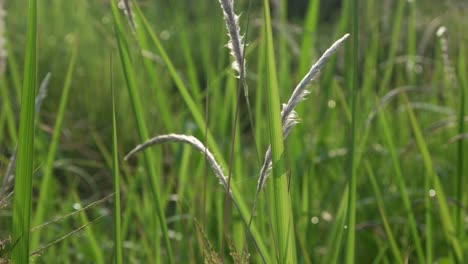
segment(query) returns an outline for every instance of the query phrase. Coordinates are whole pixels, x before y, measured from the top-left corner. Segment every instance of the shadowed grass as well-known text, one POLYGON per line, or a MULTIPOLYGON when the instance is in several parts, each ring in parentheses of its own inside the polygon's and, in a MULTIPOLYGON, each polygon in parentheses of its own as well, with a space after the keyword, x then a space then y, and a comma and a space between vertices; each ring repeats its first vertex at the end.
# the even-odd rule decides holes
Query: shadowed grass
MULTIPOLYGON (((137 129, 140 140, 144 141, 149 138, 144 119, 142 105, 136 84, 134 71, 130 55, 130 51, 124 33, 119 11, 116 2, 112 1, 111 5, 114 22, 115 38, 116 36, 123 71, 128 91, 132 104, 132 106, 137 125, 137 129)), ((168 234, 168 228, 166 223, 166 219, 162 205, 165 204, 161 201, 161 197, 159 185, 159 178, 154 168, 153 164, 154 160, 151 151, 144 151, 144 158, 145 166, 149 174, 151 183, 156 212, 162 232, 163 239, 165 244, 169 263, 174 263, 174 261, 172 249, 168 234)), ((157 246, 159 238, 155 238, 157 246)))
MULTIPOLYGON (((50 200, 54 198, 50 194, 54 180, 53 176, 54 163, 62 130, 62 126, 65 116, 65 112, 68 101, 75 65, 78 49, 78 44, 76 43, 73 49, 66 75, 57 115, 49 149, 47 155, 47 159, 44 168, 44 174, 40 186, 40 191, 38 199, 38 206, 37 204, 33 220, 33 225, 37 226, 44 222, 46 213, 50 208, 50 200)), ((36 248, 39 244, 41 236, 40 230, 32 236, 31 247, 36 248)))
MULTIPOLYGON (((435 195, 438 202, 439 210, 439 214, 447 241, 451 244, 454 254, 455 261, 463 262, 463 258, 462 249, 459 243, 456 232, 448 206, 448 202, 446 198, 445 192, 437 175, 434 170, 432 159, 430 155, 428 147, 419 127, 419 124, 412 110, 409 105, 409 101, 405 92, 403 97, 409 116, 411 125, 417 144, 419 150, 422 156, 424 165, 426 172, 426 177, 430 179, 429 185, 434 187, 435 195)), ((429 195, 430 190, 425 190, 425 195, 429 195)))

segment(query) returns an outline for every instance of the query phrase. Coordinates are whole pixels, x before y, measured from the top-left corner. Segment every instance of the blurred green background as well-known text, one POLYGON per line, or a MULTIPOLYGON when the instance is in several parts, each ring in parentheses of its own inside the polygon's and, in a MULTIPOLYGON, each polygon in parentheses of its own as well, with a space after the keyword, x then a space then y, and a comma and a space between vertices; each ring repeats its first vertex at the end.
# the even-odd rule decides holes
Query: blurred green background
MULTIPOLYGON (((402 256, 408 256, 410 264, 417 260, 405 210, 389 153, 396 151, 422 243, 430 240, 434 261, 451 261, 453 253, 440 224, 437 202, 429 212, 424 205, 428 190, 424 185, 425 169, 401 92, 406 90, 432 159, 432 165, 445 190, 454 223, 458 210, 467 211, 468 180, 464 180, 462 199, 457 196, 459 178, 466 178, 467 155, 460 155, 460 148, 466 152, 466 133, 460 129, 463 112, 463 80, 468 74, 463 66, 468 58, 463 50, 467 47, 468 5, 466 1, 366 0, 359 3, 358 102, 356 112, 357 142, 363 157, 358 167, 357 244, 357 263, 395 263, 379 212, 385 211, 402 256), (383 196, 384 207, 380 206, 369 180, 366 163, 371 165, 383 196), (383 128, 373 113, 384 104, 389 128, 383 128), (431 238, 426 236, 427 213, 433 221, 431 238), (394 147, 384 139, 387 131, 393 139, 394 147)), ((113 28, 112 14, 107 0, 40 0, 38 4, 38 83, 50 72, 50 84, 36 126, 33 216, 38 207, 45 208, 44 222, 60 217, 113 193, 111 170, 111 137, 112 129, 110 56, 113 62, 113 83, 116 93, 119 157, 123 156, 140 143, 132 108, 123 75, 113 28), (76 47, 77 59, 52 174, 52 181, 44 204, 37 204, 53 129, 71 55, 76 47)), ((310 87, 311 95, 297 108, 301 121, 286 141, 285 157, 291 176, 291 186, 299 261, 303 263, 331 263, 335 252, 341 253, 343 245, 338 239, 340 204, 348 178, 350 92, 343 81, 348 70, 343 47, 310 87)), ((175 1, 137 0, 138 4, 147 18, 201 113, 208 109, 205 118, 224 159, 229 160, 237 85, 228 51, 225 25, 218 1, 175 1)), ((186 146, 172 144, 154 147, 154 166, 160 178, 159 187, 169 228, 173 253, 178 263, 200 262, 211 252, 218 251, 222 240, 224 191, 210 172, 205 172, 203 157, 186 146)), ((281 101, 286 101, 292 90, 320 54, 348 30, 346 1, 275 1, 271 1, 281 101), (313 3, 317 4, 317 14, 311 13, 313 3)), ((265 94, 265 77, 262 28, 263 20, 262 1, 254 1, 249 11, 249 0, 235 1, 235 13, 241 13, 241 33, 248 27, 246 61, 254 128, 250 124, 245 100, 241 104, 237 144, 234 150, 233 179, 245 195, 248 206, 253 202, 260 160, 268 145, 265 94)), ((157 49, 152 43, 143 50, 126 22, 126 39, 130 46, 135 76, 150 137, 167 133, 184 133, 204 138, 157 49)), ((125 263, 165 263, 167 256, 155 212, 148 176, 141 157, 121 162, 125 263)), ((107 263, 111 261, 113 249, 112 206, 109 200, 84 212, 44 227, 32 245, 32 251, 57 239, 98 217, 103 218, 33 257, 37 263, 107 263)), ((26 34, 27 0, 4 1, 4 47, 7 54, 5 71, 1 73, 0 118, 0 176, 5 171, 16 144, 26 34)), ((254 247, 245 241, 245 228, 234 208, 230 208, 229 241, 239 253, 246 244, 253 264, 260 261, 254 247)), ((11 201, 0 209, 0 239, 5 241, 11 233, 11 201)), ((258 224, 268 242, 268 202, 263 198, 258 214, 258 224)), ((464 217, 457 236, 467 259, 468 241, 466 234, 468 218, 464 217)), ((237 262, 230 257, 234 249, 227 247, 222 257, 228 262, 237 262)), ((0 256, 8 258, 8 246, 0 256)))

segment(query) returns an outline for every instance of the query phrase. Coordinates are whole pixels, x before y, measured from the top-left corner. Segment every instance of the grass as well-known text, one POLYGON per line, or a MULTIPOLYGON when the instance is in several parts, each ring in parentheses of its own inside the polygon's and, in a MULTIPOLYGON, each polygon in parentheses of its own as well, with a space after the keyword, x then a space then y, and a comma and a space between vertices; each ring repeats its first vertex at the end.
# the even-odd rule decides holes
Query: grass
POLYGON ((0 261, 49 263, 59 257, 65 263, 181 263, 185 262, 230 263, 465 263, 468 251, 466 173, 466 59, 466 4, 462 1, 340 1, 252 1, 234 1, 230 12, 241 15, 231 32, 218 1, 119 1, 58 1, 37 2, 37 10, 25 14, 23 7, 36 1, 19 0, 6 3, 5 46, 8 54, 5 71, 0 76, 0 172, 2 184, 0 202, 0 261), (34 118, 35 77, 52 73, 41 112, 34 118), (351 33, 331 57, 327 57, 319 75, 308 73, 328 47, 347 33, 351 33), (136 146, 151 139, 154 143, 175 142, 148 148, 126 160, 120 160, 136 146), (18 155, 15 183, 4 178, 17 145, 18 155), (242 37, 237 51, 225 46, 237 31, 242 37), (297 101, 288 99, 301 84, 309 84, 297 101), (282 103, 295 105, 282 114, 282 103), (232 68, 232 61, 244 67, 232 68), (37 45, 33 32, 37 25, 37 45))
POLYGON ((33 151, 34 147, 34 131, 35 109, 36 71, 36 50, 37 4, 35 0, 30 0, 28 7, 28 25, 27 40, 24 71, 23 86, 22 90, 19 134, 18 149, 16 167, 15 188, 13 212, 13 225, 12 230, 13 244, 11 257, 12 263, 27 263, 29 258, 29 246, 30 238, 29 234, 32 198, 33 151))

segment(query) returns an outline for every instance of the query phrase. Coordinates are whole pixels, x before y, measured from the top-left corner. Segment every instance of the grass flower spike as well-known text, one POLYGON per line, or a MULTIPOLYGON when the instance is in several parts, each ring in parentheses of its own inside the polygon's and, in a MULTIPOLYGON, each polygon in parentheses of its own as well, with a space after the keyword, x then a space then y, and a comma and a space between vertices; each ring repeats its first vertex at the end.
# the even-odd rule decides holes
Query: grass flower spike
MULTIPOLYGON (((298 121, 297 113, 294 110, 298 103, 305 99, 309 92, 306 88, 307 86, 324 66, 326 62, 336 51, 341 44, 348 38, 349 34, 348 33, 334 43, 330 48, 326 50, 317 62, 313 65, 309 71, 295 88, 287 104, 283 104, 281 115, 283 130, 283 138, 286 138, 290 131, 298 121)), ((257 187, 257 196, 263 187, 268 177, 268 173, 271 166, 271 161, 272 157, 271 152, 271 145, 266 152, 264 162, 261 169, 257 187)))

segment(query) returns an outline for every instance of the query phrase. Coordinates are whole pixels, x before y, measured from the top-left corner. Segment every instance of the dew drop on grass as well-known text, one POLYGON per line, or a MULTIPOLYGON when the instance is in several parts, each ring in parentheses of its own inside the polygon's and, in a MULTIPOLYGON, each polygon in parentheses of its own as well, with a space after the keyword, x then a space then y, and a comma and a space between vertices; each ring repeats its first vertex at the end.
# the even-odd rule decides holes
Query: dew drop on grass
POLYGON ((336 107, 336 102, 333 100, 329 100, 328 103, 328 107, 332 109, 336 107))
POLYGON ((311 218, 312 225, 313 224, 318 224, 319 222, 319 218, 314 216, 314 217, 311 218))
POLYGON ((328 211, 323 211, 321 214, 322 219, 326 221, 327 222, 328 222, 332 221, 333 217, 328 211))
POLYGON ((436 191, 434 189, 430 189, 429 192, 429 196, 431 197, 435 197, 436 195, 436 191))
POLYGON ((169 31, 165 30, 163 30, 160 34, 161 39, 165 40, 169 40, 170 36, 171 38, 171 33, 169 31))
POLYGON ((74 203, 72 207, 74 208, 72 209, 78 210, 82 209, 82 205, 79 203, 74 203))

